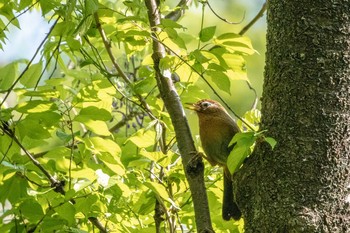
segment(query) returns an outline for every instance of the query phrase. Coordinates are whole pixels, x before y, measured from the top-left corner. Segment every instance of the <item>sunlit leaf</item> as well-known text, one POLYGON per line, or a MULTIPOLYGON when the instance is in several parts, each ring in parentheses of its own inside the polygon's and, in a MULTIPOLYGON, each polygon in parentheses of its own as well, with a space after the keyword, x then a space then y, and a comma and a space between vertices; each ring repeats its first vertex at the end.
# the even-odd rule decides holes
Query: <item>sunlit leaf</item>
POLYGON ((221 35, 214 39, 214 43, 217 45, 222 46, 228 50, 229 51, 233 53, 237 52, 249 55, 250 55, 256 52, 253 48, 253 47, 249 38, 245 36, 241 36, 237 34, 233 33, 225 33, 221 35))
POLYGON ((0 69, 0 90, 4 90, 9 89, 15 80, 15 79, 17 76, 18 65, 17 62, 13 62, 1 68, 0 69))
POLYGON ((236 145, 230 153, 230 154, 227 160, 227 166, 231 174, 235 172, 243 163, 245 158, 249 155, 249 147, 246 145, 242 145, 240 146, 236 145))
POLYGON ((211 77, 212 81, 216 84, 219 89, 226 92, 226 93, 231 94, 230 91, 231 83, 229 78, 224 72, 216 71, 207 70, 206 73, 207 75, 211 77))
POLYGON ((67 202, 55 208, 55 210, 59 215, 62 218, 68 221, 68 222, 71 226, 74 222, 75 220, 75 209, 73 205, 69 202, 67 202))
POLYGON ((272 149, 274 149, 277 143, 277 142, 274 138, 270 137, 265 137, 264 140, 268 143, 269 143, 272 149))
POLYGON ((83 123, 86 127, 94 133, 103 136, 108 136, 111 134, 107 126, 106 122, 98 120, 93 120, 86 118, 81 118, 80 117, 79 122, 83 123))
POLYGON ((144 129, 140 129, 132 136, 127 139, 127 141, 130 141, 136 145, 137 147, 144 148, 154 145, 155 141, 156 135, 155 131, 151 130, 144 131, 146 130, 144 129))
POLYGON ((238 142, 242 140, 251 140, 253 139, 254 141, 255 132, 238 132, 240 133, 236 133, 233 138, 232 138, 230 143, 229 146, 233 145, 233 144, 238 142))
POLYGON ((21 113, 39 113, 49 111, 53 111, 58 109, 56 104, 54 102, 48 101, 36 100, 32 100, 30 101, 21 103, 17 105, 16 110, 17 111, 21 113))
POLYGON ((206 42, 213 38, 214 35, 216 30, 216 26, 210 26, 212 27, 207 27, 202 29, 199 34, 200 39, 202 42, 206 42))
POLYGON ((88 147, 88 149, 92 150, 94 153, 98 154, 101 152, 106 152, 113 156, 118 156, 121 152, 121 150, 118 144, 113 141, 109 139, 98 137, 91 137, 85 140, 85 141, 88 147))
POLYGON ((41 61, 37 63, 30 66, 26 72, 24 74, 20 80, 20 83, 24 85, 25 87, 30 88, 35 87, 38 82, 39 79, 42 71, 42 63, 41 61))
POLYGON ((28 184, 27 186, 27 181, 25 179, 21 179, 19 175, 15 175, 14 172, 12 175, 8 175, 6 180, 3 180, 2 184, 0 186, 0 194, 1 192, 0 199, 0 203, 4 203, 6 201, 4 200, 9 200, 13 204, 18 202, 19 200, 28 196, 27 192, 28 184))
POLYGON ((176 22, 176 21, 168 19, 163 19, 161 20, 161 24, 163 27, 174 28, 182 28, 184 27, 176 22))
POLYGON ((158 183, 152 182, 148 182, 144 183, 144 185, 151 189, 154 192, 160 197, 166 200, 170 197, 169 196, 164 186, 158 183))
POLYGON ((93 106, 90 106, 82 109, 81 110, 78 115, 74 120, 79 121, 83 121, 87 119, 94 120, 108 121, 109 120, 112 118, 111 114, 107 110, 98 108, 93 106))
POLYGON ((21 137, 26 137, 24 136, 34 139, 45 139, 50 138, 51 135, 48 128, 44 127, 44 125, 40 123, 37 119, 24 119, 17 125, 19 133, 23 136, 21 137))

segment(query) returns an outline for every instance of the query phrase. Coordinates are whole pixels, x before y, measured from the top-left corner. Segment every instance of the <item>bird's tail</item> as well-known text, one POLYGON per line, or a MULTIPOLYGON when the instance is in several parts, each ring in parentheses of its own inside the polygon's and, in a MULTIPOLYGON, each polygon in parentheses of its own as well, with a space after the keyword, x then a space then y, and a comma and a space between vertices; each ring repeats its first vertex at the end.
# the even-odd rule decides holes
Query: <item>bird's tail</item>
POLYGON ((235 220, 239 220, 241 217, 241 212, 239 208, 234 199, 233 185, 232 182, 231 175, 227 168, 225 169, 224 170, 224 191, 223 198, 222 215, 223 219, 227 221, 231 219, 232 218, 235 220))

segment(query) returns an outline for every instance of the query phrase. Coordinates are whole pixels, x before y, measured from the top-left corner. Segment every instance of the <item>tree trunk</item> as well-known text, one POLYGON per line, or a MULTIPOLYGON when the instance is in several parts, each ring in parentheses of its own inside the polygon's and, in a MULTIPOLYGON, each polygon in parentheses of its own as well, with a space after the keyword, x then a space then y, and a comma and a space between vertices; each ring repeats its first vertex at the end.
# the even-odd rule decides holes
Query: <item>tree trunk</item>
POLYGON ((236 198, 245 218, 246 232, 350 232, 350 212, 349 208, 350 198, 350 95, 350 2, 346 0, 331 1, 311 0, 290 1, 284 0, 269 0, 267 16, 268 27, 267 36, 267 46, 264 89, 262 103, 262 118, 261 129, 268 129, 267 134, 275 138, 278 143, 273 151, 264 143, 259 144, 254 153, 235 176, 236 198))

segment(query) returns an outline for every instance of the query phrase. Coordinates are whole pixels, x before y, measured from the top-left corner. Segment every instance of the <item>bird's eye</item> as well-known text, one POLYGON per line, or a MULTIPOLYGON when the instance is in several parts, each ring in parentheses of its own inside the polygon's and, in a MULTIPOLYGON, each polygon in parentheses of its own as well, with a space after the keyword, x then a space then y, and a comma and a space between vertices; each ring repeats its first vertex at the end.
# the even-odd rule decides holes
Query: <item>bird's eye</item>
POLYGON ((204 109, 208 108, 211 104, 212 103, 206 102, 202 102, 201 105, 203 109, 204 109))

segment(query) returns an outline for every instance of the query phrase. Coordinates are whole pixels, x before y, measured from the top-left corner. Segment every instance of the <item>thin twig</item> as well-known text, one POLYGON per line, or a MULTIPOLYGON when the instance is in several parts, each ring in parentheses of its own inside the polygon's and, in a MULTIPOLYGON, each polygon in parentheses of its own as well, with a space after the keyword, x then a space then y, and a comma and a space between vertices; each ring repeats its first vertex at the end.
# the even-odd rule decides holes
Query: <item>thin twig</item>
POLYGON ((17 84, 27 71, 31 65, 35 58, 39 52, 41 48, 49 37, 52 31, 55 27, 60 18, 59 16, 56 21, 54 23, 50 29, 49 33, 47 33, 47 34, 43 40, 40 44, 29 62, 20 75, 14 82, 11 86, 7 91, 7 92, 2 101, 0 104, 0 109, 2 106, 5 102, 9 96, 11 92, 17 84))
POLYGON ((242 35, 246 33, 246 31, 248 31, 258 20, 260 18, 265 14, 263 13, 267 10, 266 9, 267 2, 265 2, 262 6, 262 7, 255 17, 244 27, 243 28, 239 33, 239 35, 242 35))
POLYGON ((246 81, 247 84, 250 90, 253 91, 254 95, 255 96, 254 101, 251 107, 251 110, 253 110, 257 108, 257 106, 259 99, 257 94, 257 90, 256 92, 255 88, 252 87, 249 81, 246 81))
MULTIPOLYGON (((130 80, 124 72, 116 61, 111 49, 111 44, 108 40, 103 29, 102 29, 98 14, 99 13, 95 12, 94 15, 96 26, 97 27, 102 39, 103 43, 113 65, 116 69, 118 73, 126 83, 130 86, 132 86, 132 84, 130 80)), ((142 96, 136 93, 135 93, 141 103, 141 104, 146 111, 149 116, 152 120, 155 120, 156 118, 152 113, 149 106, 145 100, 142 96)))
POLYGON ((211 6, 209 2, 210 1, 206 1, 202 3, 206 3, 214 15, 221 20, 229 24, 238 24, 242 23, 245 17, 245 13, 244 11, 243 15, 242 19, 238 22, 233 22, 229 21, 226 19, 222 17, 214 11, 214 10, 211 6))
POLYGON ((14 140, 14 141, 23 151, 36 167, 38 167, 49 180, 51 185, 51 187, 53 187, 55 191, 60 193, 64 195, 65 193, 64 189, 63 188, 63 183, 54 178, 40 163, 39 161, 35 159, 33 155, 27 150, 17 138, 12 130, 6 129, 2 127, 4 126, 0 126, 0 129, 4 131, 3 132, 14 140))
POLYGON ((23 11, 9 20, 9 21, 5 26, 0 32, 0 34, 4 32, 12 22, 13 21, 27 12, 39 2, 41 0, 39 0, 37 1, 31 5, 29 6, 28 7, 28 8, 23 11))
MULTIPOLYGON (((213 92, 227 108, 230 112, 232 112, 237 119, 238 119, 250 129, 253 131, 255 131, 250 125, 233 110, 222 98, 215 89, 214 89, 206 78, 185 60, 178 54, 163 42, 156 37, 155 35, 151 34, 151 39, 156 41, 161 44, 169 51, 177 57, 185 64, 194 72, 201 77, 213 92)), ((125 16, 126 15, 122 13, 109 8, 107 8, 107 9, 123 16, 125 16)), ((133 23, 133 24, 142 30, 147 31, 146 29, 134 22, 133 23)))

